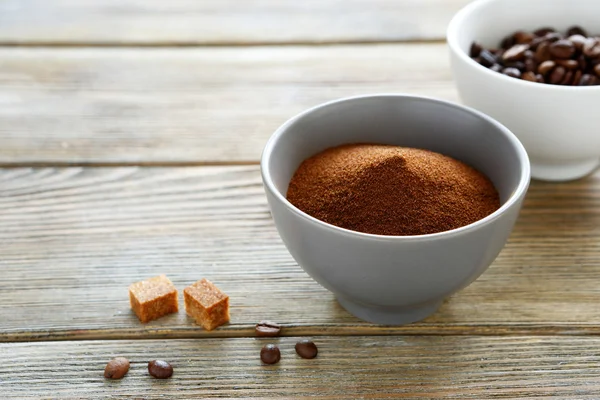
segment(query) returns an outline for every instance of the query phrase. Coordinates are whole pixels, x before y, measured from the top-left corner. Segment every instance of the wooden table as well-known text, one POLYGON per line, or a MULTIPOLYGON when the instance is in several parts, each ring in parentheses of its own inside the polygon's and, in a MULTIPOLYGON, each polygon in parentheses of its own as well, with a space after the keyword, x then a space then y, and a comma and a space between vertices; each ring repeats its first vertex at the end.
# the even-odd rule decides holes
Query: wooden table
POLYGON ((277 397, 376 398, 380 397, 477 399, 494 398, 600 399, 600 173, 572 183, 533 183, 511 240, 490 269, 468 288, 449 299, 435 315, 422 322, 400 327, 375 326, 354 318, 297 266, 279 239, 267 209, 257 164, 266 139, 283 120, 310 106, 339 97, 372 92, 408 92, 458 101, 443 40, 446 23, 467 0, 53 0, 3 0, 0 4, 0 280, 0 388, 3 398, 132 398, 277 397), (165 272, 180 289, 204 276, 214 281, 232 298, 232 323, 210 333, 201 329, 181 312, 143 326, 129 310, 127 288, 130 283, 165 272), (105 381, 102 373, 107 360, 120 354, 132 360, 132 369, 122 381, 105 381), (285 337, 273 341, 254 338, 253 325, 263 318, 282 323, 285 337), (158 357, 174 363, 175 375, 162 382, 148 377, 145 363, 158 357), (303 360, 294 355, 293 345, 299 337, 313 337, 321 350, 316 360, 303 360), (262 367, 257 354, 265 342, 278 342, 284 355, 278 366, 262 367))

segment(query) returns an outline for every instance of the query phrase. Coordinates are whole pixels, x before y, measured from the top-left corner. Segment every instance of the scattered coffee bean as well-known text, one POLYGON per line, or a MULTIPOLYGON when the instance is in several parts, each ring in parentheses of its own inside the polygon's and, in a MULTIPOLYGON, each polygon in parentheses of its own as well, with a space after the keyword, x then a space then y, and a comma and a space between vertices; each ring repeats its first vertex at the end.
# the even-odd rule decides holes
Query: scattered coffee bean
POLYGON ((106 366, 104 373, 104 377, 110 379, 120 379, 127 374, 130 367, 130 363, 128 359, 123 357, 116 357, 109 361, 106 366))
POLYGON ((166 379, 172 376, 173 372, 173 368, 168 362, 161 360, 153 360, 148 363, 148 368, 149 374, 155 378, 160 379, 166 379))
POLYGON ((261 349, 260 356, 262 362, 266 364, 275 364, 279 362, 281 357, 280 351, 278 347, 272 344, 267 344, 261 349))
POLYGON ((559 85, 600 85, 600 37, 588 36, 587 32, 581 26, 572 26, 564 34, 549 27, 544 27, 531 32, 523 30, 518 31, 502 39, 499 48, 485 48, 474 42, 469 50, 470 56, 484 67, 516 79, 522 79, 526 81, 559 85))
POLYGON ((307 359, 311 359, 316 357, 318 353, 318 349, 316 345, 310 340, 305 339, 300 341, 296 343, 295 348, 297 354, 301 357, 307 359))
POLYGON ((260 322, 256 325, 255 330, 257 336, 266 337, 272 337, 279 336, 281 329, 280 325, 274 322, 265 320, 260 322))

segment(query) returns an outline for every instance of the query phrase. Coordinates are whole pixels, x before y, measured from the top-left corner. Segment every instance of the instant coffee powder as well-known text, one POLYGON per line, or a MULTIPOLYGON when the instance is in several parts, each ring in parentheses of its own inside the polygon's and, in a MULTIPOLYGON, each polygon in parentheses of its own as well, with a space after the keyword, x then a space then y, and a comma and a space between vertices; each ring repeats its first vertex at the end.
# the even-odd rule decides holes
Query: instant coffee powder
POLYGON ((460 161, 432 151, 387 145, 365 144, 350 144, 328 149, 304 161, 292 177, 287 194, 288 200, 299 209, 318 219, 336 226, 360 232, 383 235, 423 235, 455 229, 476 222, 497 210, 500 206, 499 195, 490 180, 480 172, 460 161))

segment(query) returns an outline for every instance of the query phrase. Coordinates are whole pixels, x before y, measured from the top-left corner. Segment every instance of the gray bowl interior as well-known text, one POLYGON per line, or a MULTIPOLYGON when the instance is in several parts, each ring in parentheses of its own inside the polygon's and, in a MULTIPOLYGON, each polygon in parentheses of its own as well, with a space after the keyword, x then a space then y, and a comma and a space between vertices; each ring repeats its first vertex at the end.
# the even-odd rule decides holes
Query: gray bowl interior
POLYGON ((500 124, 469 110, 449 103, 428 99, 405 96, 376 96, 345 100, 314 109, 290 121, 278 131, 266 166, 278 191, 285 197, 289 182, 294 173, 303 160, 327 148, 348 143, 371 143, 388 144, 432 150, 465 162, 489 177, 498 191, 502 203, 506 202, 518 187, 523 171, 523 161, 519 156, 518 144, 500 124))

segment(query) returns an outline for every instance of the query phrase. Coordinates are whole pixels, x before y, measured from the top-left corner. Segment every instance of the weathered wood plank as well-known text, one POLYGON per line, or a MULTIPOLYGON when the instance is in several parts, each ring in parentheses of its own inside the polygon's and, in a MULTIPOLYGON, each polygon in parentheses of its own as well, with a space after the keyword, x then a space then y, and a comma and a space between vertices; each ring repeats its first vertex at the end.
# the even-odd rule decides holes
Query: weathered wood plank
POLYGON ((109 341, 42 343, 0 344, 0 354, 5 364, 0 374, 4 396, 19 398, 41 397, 68 398, 195 398, 220 397, 229 398, 298 397, 343 398, 480 399, 504 398, 519 399, 543 398, 578 399, 597 399, 600 388, 597 377, 600 372, 600 339, 592 337, 414 337, 391 336, 387 337, 319 337, 314 340, 319 348, 319 356, 311 361, 298 358, 293 349, 297 338, 258 340, 252 338, 152 341, 109 341), (129 358, 131 362, 130 372, 121 381, 107 381, 102 377, 106 362, 117 355, 129 358), (160 382, 148 376, 147 362, 154 359, 163 359, 172 363, 174 371, 172 378, 160 382), (273 366, 260 365, 259 352, 264 343, 279 343, 282 354, 280 363, 273 366))
POLYGON ((377 92, 404 92, 457 100, 444 44, 425 45, 397 45, 175 49, 0 49, 0 163, 145 163, 257 162, 267 139, 278 126, 297 113, 311 106, 340 97, 377 92))
POLYGON ((489 270, 471 286, 449 300, 435 315, 423 322, 402 327, 378 327, 361 322, 342 310, 331 294, 314 282, 297 266, 281 242, 270 219, 257 166, 232 167, 11 169, 0 170, 0 305, 0 341, 111 338, 229 336, 250 336, 254 324, 263 318, 282 322, 288 335, 424 334, 600 334, 600 317, 597 310, 600 292, 596 277, 600 274, 600 173, 573 183, 548 184, 533 182, 522 215, 507 247, 489 270), (232 323, 208 334, 197 327, 182 312, 142 326, 128 308, 127 287, 130 283, 165 272, 180 289, 202 277, 212 279, 232 298, 232 323))
POLYGON ((435 40, 444 38, 446 26, 453 14, 471 0, 307 0, 303 1, 287 0, 175 0, 167 2, 160 0, 42 0, 3 0, 0 4, 0 44, 14 44, 155 45, 190 45, 280 43, 367 42, 414 40, 435 40))

